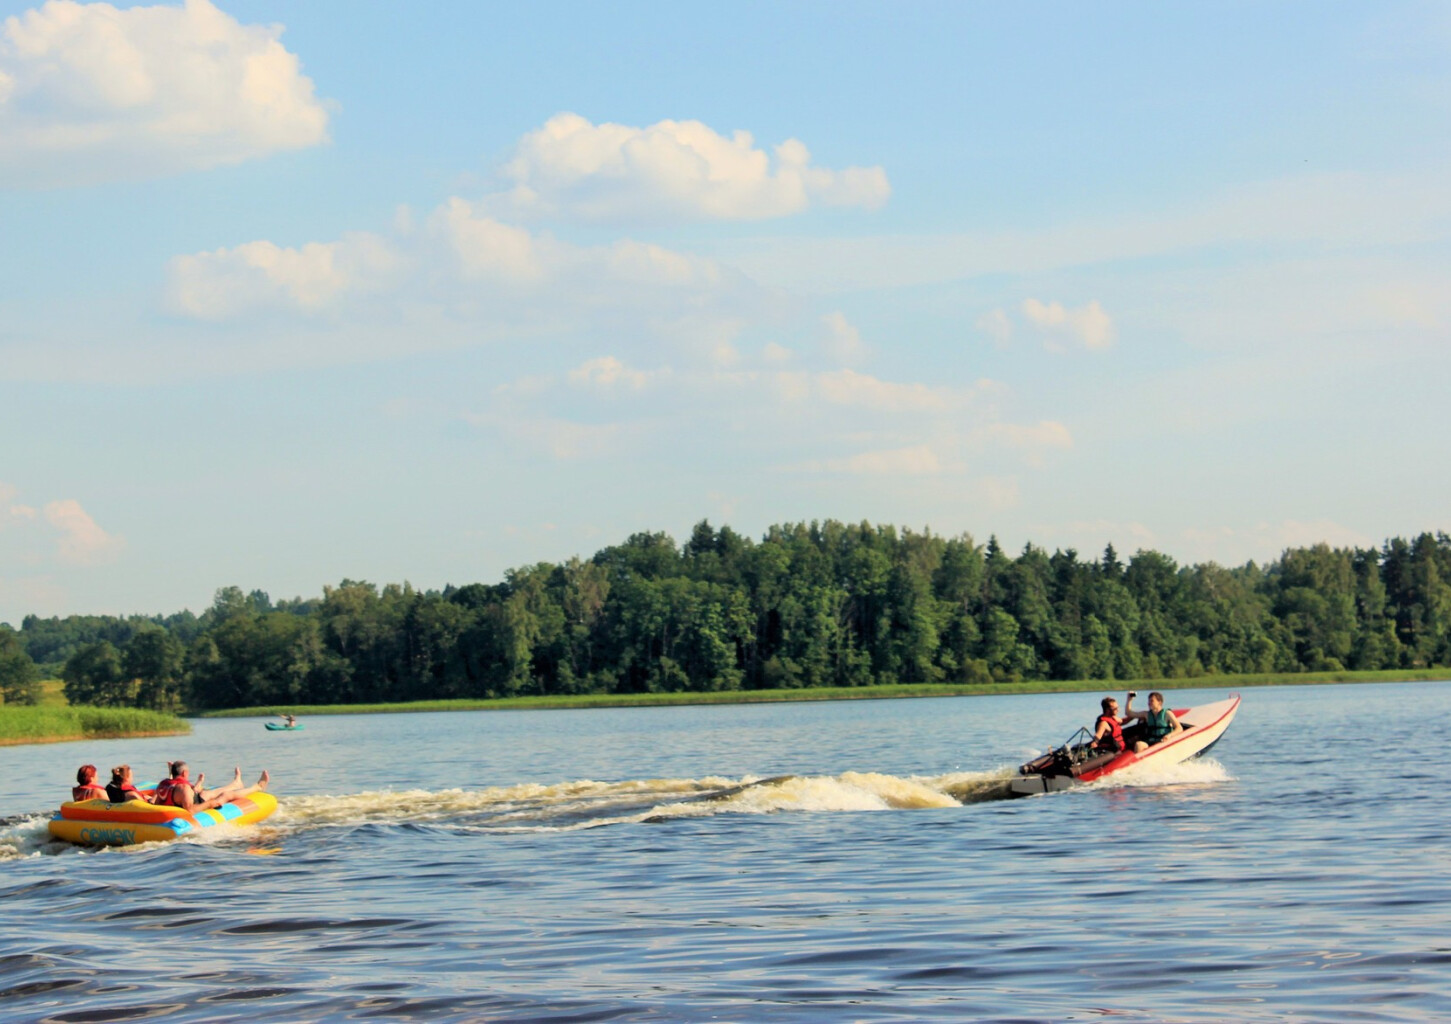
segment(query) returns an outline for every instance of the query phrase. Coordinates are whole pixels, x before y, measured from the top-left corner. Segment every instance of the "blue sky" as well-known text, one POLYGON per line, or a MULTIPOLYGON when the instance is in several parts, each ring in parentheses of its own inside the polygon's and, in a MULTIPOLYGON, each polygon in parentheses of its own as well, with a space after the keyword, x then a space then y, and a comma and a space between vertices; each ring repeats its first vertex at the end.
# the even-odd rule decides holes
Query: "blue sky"
POLYGON ((345 577, 429 587, 500 578, 509 567, 591 553, 642 529, 684 535, 702 517, 756 536, 772 523, 833 516, 1098 553, 1107 544, 1235 565, 1315 541, 1365 545, 1451 524, 1446 396, 1451 382, 1451 16, 1444 4, 664 4, 401 5, 221 1, 174 5, 0 4, 0 616, 201 610, 221 585, 308 596, 345 577))

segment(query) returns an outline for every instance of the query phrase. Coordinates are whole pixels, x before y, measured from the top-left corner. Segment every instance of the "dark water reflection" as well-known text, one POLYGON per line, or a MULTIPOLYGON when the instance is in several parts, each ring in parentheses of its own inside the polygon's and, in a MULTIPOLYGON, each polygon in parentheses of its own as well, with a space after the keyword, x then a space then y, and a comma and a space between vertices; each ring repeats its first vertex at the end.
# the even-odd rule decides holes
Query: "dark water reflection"
POLYGON ((5 1021, 232 1020, 838 1021, 842 1020, 1429 1021, 1451 1018, 1450 802, 1423 757, 1402 755, 1412 712, 1418 752, 1446 747, 1451 685, 1393 685, 1254 689, 1212 762, 1170 778, 1011 802, 931 806, 932 786, 963 773, 993 774, 1092 716, 1086 695, 588 712, 466 714, 309 719, 307 733, 267 735, 257 721, 200 722, 193 738, 0 749, 0 845, 0 1013, 5 1021), (88 853, 45 845, 37 779, 60 791, 78 761, 159 763, 173 750, 219 774, 233 763, 273 769, 284 808, 265 827, 226 840, 88 853), (792 773, 808 779, 715 804, 690 798, 744 778, 792 773))

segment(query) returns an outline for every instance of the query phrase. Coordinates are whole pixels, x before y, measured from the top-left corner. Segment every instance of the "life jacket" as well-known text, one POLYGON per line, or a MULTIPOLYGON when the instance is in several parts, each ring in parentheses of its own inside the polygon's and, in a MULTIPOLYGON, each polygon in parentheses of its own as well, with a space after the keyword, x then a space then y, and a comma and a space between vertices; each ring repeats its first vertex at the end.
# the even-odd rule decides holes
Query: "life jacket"
POLYGON ((73 801, 81 801, 99 798, 109 798, 106 789, 98 783, 93 782, 82 785, 78 785, 73 788, 73 801))
MULTIPOLYGON (((184 798, 181 794, 180 786, 184 785, 188 787, 192 785, 186 776, 168 778, 159 783, 153 797, 153 803, 160 805, 167 805, 179 807, 186 807, 184 798)), ((194 794, 195 799, 199 801, 200 797, 194 794)))
POLYGON ((1121 725, 1115 717, 1106 713, 1100 715, 1096 723, 1095 732, 1097 732, 1097 723, 1108 722, 1110 729, 1110 733, 1097 744, 1106 749, 1110 747, 1116 752, 1125 750, 1125 745, 1121 725))
POLYGON ((1170 718, 1170 713, 1166 707, 1157 712, 1150 711, 1145 714, 1145 722, 1148 742, 1152 744, 1157 743, 1172 732, 1173 728, 1170 718))
POLYGON ((108 800, 113 803, 121 803, 131 799, 140 800, 145 800, 132 782, 122 784, 110 783, 105 788, 108 800))

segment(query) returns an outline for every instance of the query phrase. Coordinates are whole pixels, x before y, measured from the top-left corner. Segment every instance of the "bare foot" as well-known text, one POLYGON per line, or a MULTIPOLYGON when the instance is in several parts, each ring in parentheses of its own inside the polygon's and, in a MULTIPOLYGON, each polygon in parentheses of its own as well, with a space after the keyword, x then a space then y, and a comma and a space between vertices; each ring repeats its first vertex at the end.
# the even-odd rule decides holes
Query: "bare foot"
POLYGON ((239 786, 242 784, 242 774, 239 766, 234 766, 234 783, 239 786))
POLYGON ((197 776, 197 778, 193 784, 193 788, 199 791, 203 786, 205 778, 204 771, 197 776))
POLYGON ((257 783, 257 788, 265 790, 270 778, 269 772, 264 769, 257 783))

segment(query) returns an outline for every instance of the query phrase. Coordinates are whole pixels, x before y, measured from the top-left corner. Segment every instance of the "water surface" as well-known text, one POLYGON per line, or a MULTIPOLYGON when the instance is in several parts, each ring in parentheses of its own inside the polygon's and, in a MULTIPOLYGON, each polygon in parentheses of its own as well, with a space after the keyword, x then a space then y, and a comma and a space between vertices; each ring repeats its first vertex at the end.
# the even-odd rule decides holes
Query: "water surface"
MULTIPOLYGON (((1451 1018, 1451 799, 1433 779, 1433 756, 1451 737, 1451 685, 1403 684, 1254 688, 1212 757, 1155 774, 1032 799, 961 804, 948 795, 1003 778, 1020 762, 1094 717, 1094 695, 1044 695, 769 705, 310 717, 300 733, 266 733, 259 719, 197 720, 193 736, 0 749, 0 1013, 7 1020, 819 1021, 861 1020, 1427 1021, 1451 1018), (80 762, 131 763, 145 779, 177 755, 219 780, 235 765, 271 769, 282 808, 262 826, 211 840, 87 852, 46 841, 44 824, 80 762), (705 800, 722 789, 782 774, 794 779, 705 800)), ((1171 706, 1223 698, 1223 691, 1177 691, 1171 706)))

